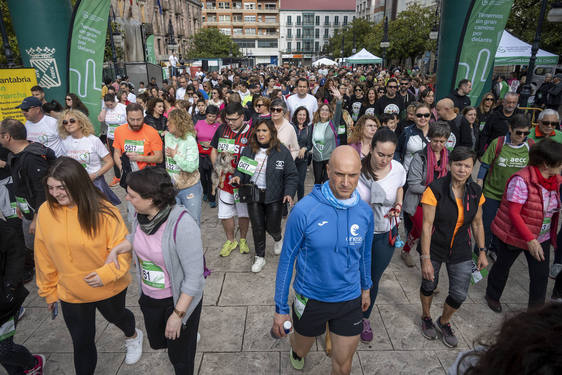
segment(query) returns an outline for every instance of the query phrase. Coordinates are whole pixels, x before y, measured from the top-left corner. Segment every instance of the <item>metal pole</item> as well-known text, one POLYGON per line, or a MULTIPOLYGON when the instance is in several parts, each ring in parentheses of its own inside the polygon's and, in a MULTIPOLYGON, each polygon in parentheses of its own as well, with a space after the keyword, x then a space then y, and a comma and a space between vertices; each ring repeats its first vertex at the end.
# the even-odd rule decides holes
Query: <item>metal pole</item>
POLYGON ((112 58, 113 65, 113 69, 115 76, 118 74, 117 61, 117 59, 115 47, 113 36, 113 32, 111 20, 111 16, 108 19, 108 28, 110 35, 110 42, 112 58))
POLYGON ((15 61, 14 54, 11 49, 9 43, 9 41, 5 25, 3 19, 3 15, 0 7, 0 31, 2 35, 2 39, 4 48, 4 53, 6 57, 8 67, 11 68, 15 67, 15 61))
MULTIPOLYGON (((383 41, 386 45, 388 42, 388 19, 385 15, 384 22, 384 28, 383 41)), ((383 48, 383 57, 382 55, 383 61, 383 69, 387 62, 386 59, 386 51, 388 47, 386 46, 384 47, 383 48)))
POLYGON ((526 107, 528 104, 528 100, 531 95, 531 84, 533 76, 535 66, 536 58, 537 53, 539 49, 539 44, 541 39, 542 27, 544 21, 546 10, 547 4, 547 0, 542 0, 541 7, 536 29, 535 37, 532 45, 531 54, 527 70, 526 82, 522 89, 520 102, 522 107, 526 107))

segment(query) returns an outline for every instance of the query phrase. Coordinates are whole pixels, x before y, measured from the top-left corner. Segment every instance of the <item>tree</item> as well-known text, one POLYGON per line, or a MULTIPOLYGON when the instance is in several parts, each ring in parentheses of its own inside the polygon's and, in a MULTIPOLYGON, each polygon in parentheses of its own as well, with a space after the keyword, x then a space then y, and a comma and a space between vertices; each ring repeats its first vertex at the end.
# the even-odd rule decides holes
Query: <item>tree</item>
MULTIPOLYGON (((515 36, 528 43, 532 44, 534 40, 536 26, 537 24, 542 0, 515 0, 513 4, 511 13, 507 22, 506 29, 515 36)), ((562 55, 562 24, 549 22, 545 19, 541 35, 540 48, 559 55, 562 55)), ((551 8, 555 0, 548 0, 547 13, 551 8)))
MULTIPOLYGON (((14 60, 16 65, 21 65, 21 57, 16 37, 14 32, 10 15, 8 7, 6 0, 0 0, 0 12, 1 12, 8 36, 10 48, 14 56, 14 60)), ((0 53, 0 65, 4 65, 7 64, 7 60, 3 50, 4 46, 2 46, 2 53, 0 53)))
POLYGON ((187 52, 187 58, 204 58, 229 57, 231 52, 233 57, 237 57, 240 56, 240 51, 238 45, 228 36, 222 33, 216 28, 202 28, 190 38, 190 47, 187 52))
POLYGON ((355 34, 355 43, 357 51, 367 47, 366 46, 367 42, 373 32, 375 25, 372 23, 363 19, 355 18, 349 27, 337 30, 333 37, 329 39, 328 50, 332 56, 336 58, 349 56, 352 54, 353 44, 353 35, 355 34), (344 56, 341 56, 342 36, 344 34, 344 56))

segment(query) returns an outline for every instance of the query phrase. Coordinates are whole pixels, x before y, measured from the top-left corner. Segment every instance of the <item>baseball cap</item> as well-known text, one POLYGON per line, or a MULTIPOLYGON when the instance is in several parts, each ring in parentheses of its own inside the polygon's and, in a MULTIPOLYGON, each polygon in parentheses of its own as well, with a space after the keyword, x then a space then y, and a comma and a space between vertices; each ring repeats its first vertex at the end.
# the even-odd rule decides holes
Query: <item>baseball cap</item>
POLYGON ((26 110, 33 107, 41 107, 42 105, 41 101, 37 98, 33 96, 31 96, 25 98, 20 105, 16 106, 16 108, 19 108, 23 110, 26 110))

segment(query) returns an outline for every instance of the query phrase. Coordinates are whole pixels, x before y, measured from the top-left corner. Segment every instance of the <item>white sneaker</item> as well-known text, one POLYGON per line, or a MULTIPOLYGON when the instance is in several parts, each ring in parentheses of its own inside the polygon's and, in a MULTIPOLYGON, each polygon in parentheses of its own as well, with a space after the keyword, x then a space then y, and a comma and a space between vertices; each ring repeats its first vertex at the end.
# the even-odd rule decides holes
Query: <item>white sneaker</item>
POLYGON ((551 279, 556 279, 558 275, 562 270, 562 264, 554 263, 553 263, 551 267, 549 275, 551 279))
POLYGON ((125 340, 126 349, 127 349, 125 360, 126 365, 131 365, 135 363, 140 359, 142 354, 143 332, 140 330, 135 328, 136 334, 137 332, 137 337, 125 340))
POLYGON ((280 240, 276 242, 274 242, 274 254, 276 255, 280 255, 282 251, 283 241, 284 240, 280 240))
POLYGON ((265 266, 266 262, 264 257, 255 256, 255 261, 251 269, 252 272, 256 273, 260 272, 263 268, 265 266))

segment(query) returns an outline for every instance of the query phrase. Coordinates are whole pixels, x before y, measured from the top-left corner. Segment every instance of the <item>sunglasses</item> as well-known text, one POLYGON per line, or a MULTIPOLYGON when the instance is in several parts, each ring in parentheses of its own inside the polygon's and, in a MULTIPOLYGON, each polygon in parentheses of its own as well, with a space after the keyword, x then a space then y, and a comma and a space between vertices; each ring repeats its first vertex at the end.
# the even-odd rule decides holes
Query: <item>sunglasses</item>
POLYGON ((399 86, 396 85, 388 85, 387 88, 395 89, 399 86))
POLYGON ((406 86, 409 84, 407 83, 400 83, 400 86, 406 86))
POLYGON ((559 124, 559 122, 551 121, 546 121, 542 120, 540 121, 542 125, 546 126, 550 126, 555 127, 559 124))
POLYGON ((417 113, 416 116, 417 118, 421 118, 423 117, 428 118, 430 117, 430 113, 417 113))
POLYGON ((68 120, 63 120, 62 123, 63 125, 67 125, 70 122, 72 124, 76 123, 76 119, 72 118, 71 118, 67 121, 68 120))
POLYGON ((528 131, 523 131, 517 130, 516 129, 515 134, 519 136, 525 135, 523 136, 527 136, 532 132, 528 131))
POLYGON ((66 101, 70 101, 73 99, 71 98, 65 98, 66 101))
POLYGON ((257 107, 261 107, 264 105, 262 103, 258 103, 254 106, 257 107))
POLYGON ((483 100, 488 101, 494 101, 494 98, 486 98, 483 100))
POLYGON ((356 92, 361 92, 364 90, 359 89, 355 89, 356 92))
POLYGON ((274 113, 279 113, 283 112, 283 109, 279 107, 274 107, 276 108, 271 108, 271 111, 274 113))

